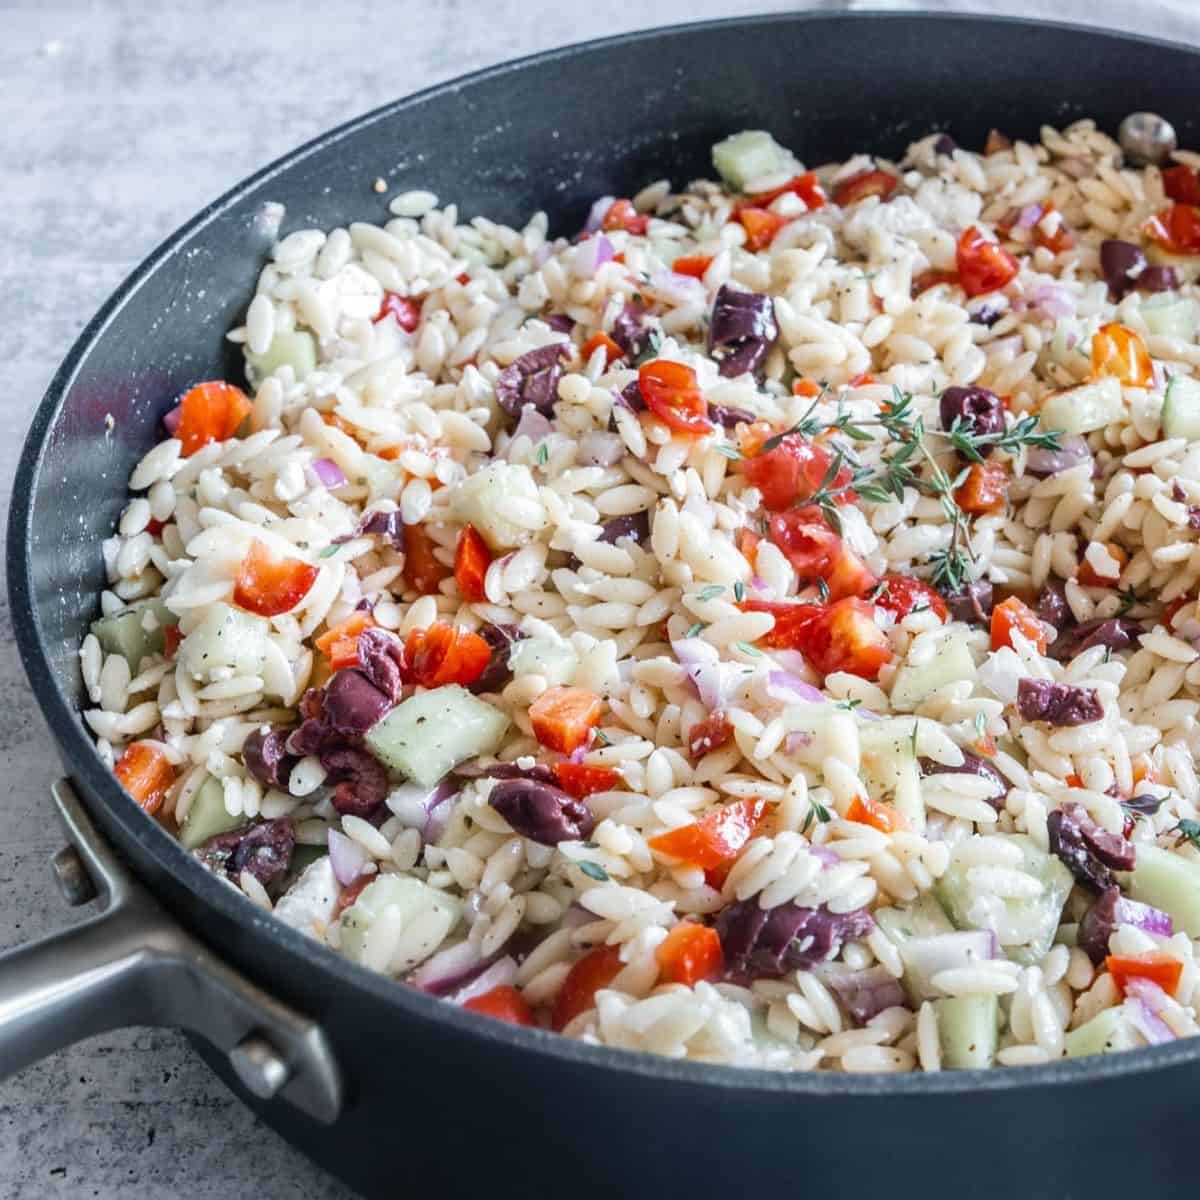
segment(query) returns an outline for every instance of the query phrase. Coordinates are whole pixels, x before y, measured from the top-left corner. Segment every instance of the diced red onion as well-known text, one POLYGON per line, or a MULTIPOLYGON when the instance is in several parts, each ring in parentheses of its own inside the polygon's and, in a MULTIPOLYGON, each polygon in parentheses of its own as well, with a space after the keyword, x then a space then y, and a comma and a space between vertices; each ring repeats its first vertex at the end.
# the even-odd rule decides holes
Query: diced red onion
POLYGON ((1036 288, 1030 296, 1031 305, 1054 319, 1061 319, 1073 316, 1077 307, 1075 297, 1059 285, 1045 284, 1036 288))
POLYGON ((1176 1035, 1171 1029, 1150 1007, 1144 1000, 1131 995, 1122 1007, 1131 1024, 1152 1045, 1159 1045, 1175 1040, 1176 1035))
POLYGON ((706 306, 707 302, 707 293, 701 281, 693 277, 665 270, 651 276, 648 283, 649 289, 677 304, 706 306))
POLYGON ((615 250, 610 240, 602 232, 579 243, 575 251, 573 265, 575 274, 584 279, 592 279, 599 268, 615 257, 615 250))
POLYGON ((718 652, 714 647, 697 637, 674 639, 671 644, 676 657, 687 673, 702 703, 710 710, 722 709, 725 701, 723 676, 718 652))
POLYGON ((328 847, 331 866, 336 879, 343 886, 348 886, 355 882, 363 872, 368 862, 367 852, 360 844, 332 827, 328 833, 328 847))
POLYGON ((1026 455, 1026 473, 1039 478, 1045 478, 1093 460, 1092 455, 1085 439, 1077 436, 1061 438, 1060 448, 1056 450, 1038 447, 1028 448, 1026 455))
POLYGON ((606 214, 614 202, 614 196, 602 196, 595 201, 590 209, 588 217, 583 228, 583 232, 592 233, 596 232, 600 227, 606 214))
POLYGON ((417 989, 436 996, 444 996, 468 983, 487 967, 488 960, 483 957, 477 944, 468 939, 439 951, 414 971, 408 980, 409 984, 417 989))
POLYGON ((454 1004, 461 1005, 498 987, 511 985, 516 978, 516 962, 512 957, 506 956, 493 963, 474 979, 456 993, 451 999, 454 1004))
POLYGON ((165 414, 163 418, 163 424, 168 433, 173 436, 177 431, 182 415, 181 405, 177 405, 165 414))
POLYGON ((796 731, 788 734, 785 739, 785 752, 790 755, 798 754, 813 743, 814 738, 812 734, 804 731, 796 731))
POLYGON ((577 765, 583 763, 587 752, 586 746, 579 746, 568 755, 568 761, 577 765))
POLYGON ((549 419, 531 404, 527 404, 522 407, 520 418, 513 432, 513 440, 521 436, 528 437, 535 446, 553 431, 553 426, 549 419))
POLYGON ((878 965, 861 971, 831 974, 824 981, 836 995, 852 1016, 860 1024, 865 1024, 881 1012, 894 1007, 910 1008, 908 999, 899 981, 893 978, 882 965, 878 965))
POLYGON ((456 794, 456 785, 449 777, 437 783, 432 789, 411 783, 402 785, 389 793, 386 799, 387 807, 405 826, 418 829, 426 842, 436 841, 445 827, 451 800, 456 794))
POLYGON ((337 488, 346 484, 347 479, 344 473, 337 463, 327 457, 313 461, 311 465, 313 473, 325 488, 337 488))
POLYGON ((603 431, 590 431, 580 437, 577 445, 576 462, 582 465, 609 467, 620 461, 624 453, 624 446, 619 435, 603 431))
POLYGON ((533 256, 533 263, 536 268, 542 267, 551 256, 553 252, 553 246, 550 242, 545 242, 538 247, 533 256))
POLYGON ((827 698, 819 689, 788 671, 776 670, 768 673, 766 691, 768 696, 785 703, 802 702, 824 703, 827 698))
POLYGON ((810 844, 809 848, 809 853, 820 861, 825 868, 831 868, 840 865, 841 859, 837 853, 823 845, 814 844, 810 844))
POLYGON ((1041 218, 1043 214, 1042 206, 1038 204, 1030 204, 1021 209, 1014 224, 1016 228, 1027 229, 1034 227, 1041 218))
POLYGON ((993 653, 978 669, 978 680, 999 699, 1008 704, 1016 704, 1019 681, 1026 673, 1024 667, 1016 653, 1007 647, 1002 647, 993 653))

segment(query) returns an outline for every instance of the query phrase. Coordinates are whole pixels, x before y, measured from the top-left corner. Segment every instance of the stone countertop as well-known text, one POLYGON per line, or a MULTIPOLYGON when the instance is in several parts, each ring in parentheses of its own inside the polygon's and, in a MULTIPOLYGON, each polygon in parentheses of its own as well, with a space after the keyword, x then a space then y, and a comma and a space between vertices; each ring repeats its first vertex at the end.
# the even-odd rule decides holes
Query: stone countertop
MULTIPOLYGON (((0 279, 0 356, 7 382, 0 396, 0 501, 6 509, 20 444, 34 407, 67 347, 105 297, 151 248, 204 204, 252 170, 333 125, 430 83, 537 50, 640 27, 797 7, 786 0, 660 0, 652 6, 622 0, 599 6, 576 0, 533 6, 518 0, 446 0, 428 5, 409 0, 350 0, 305 11, 295 0, 230 0, 151 6, 124 0, 0 0, 4 33, 0 41, 0 279)), ((137 1200, 173 1195, 190 1200, 348 1200, 350 1194, 254 1119, 202 1065, 182 1038, 170 1032, 137 1030, 97 1038, 52 1057, 0 1086, 0 1195, 9 1200, 75 1198, 137 1200)), ((17 782, 5 802, 0 858, 0 949, 39 936, 69 922, 47 866, 61 839, 49 818, 48 785, 57 772, 55 749, 28 695, 7 616, 7 599, 0 598, 0 774, 17 782)), ((1059 6, 1057 14, 1100 23, 1111 4, 1111 23, 1176 38, 1196 37, 1193 0, 1138 6, 1093 0, 1059 6)), ((1007 3, 1007 11, 1035 11, 1039 3, 1007 3)), ((947 6, 993 10, 990 0, 947 6)), ((910 7, 878 0, 849 7, 910 7)))

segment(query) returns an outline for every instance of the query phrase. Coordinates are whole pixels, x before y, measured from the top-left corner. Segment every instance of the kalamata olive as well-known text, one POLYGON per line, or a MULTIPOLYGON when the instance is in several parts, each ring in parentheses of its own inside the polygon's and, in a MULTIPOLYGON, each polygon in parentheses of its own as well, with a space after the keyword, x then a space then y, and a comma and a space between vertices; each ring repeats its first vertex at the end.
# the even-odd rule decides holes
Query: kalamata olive
POLYGON ((1114 299, 1119 299, 1132 290, 1154 293, 1178 288, 1178 277, 1173 267, 1165 266, 1150 266, 1140 246, 1118 239, 1106 239, 1101 243, 1099 255, 1101 271, 1114 299))
POLYGON ((404 661, 402 644, 397 637, 380 628, 369 628, 359 635, 357 646, 358 658, 362 672, 375 688, 394 704, 400 698, 403 687, 402 673, 404 661))
POLYGON ((1098 645, 1114 651, 1124 650, 1139 643, 1144 631, 1138 623, 1127 618, 1105 618, 1082 623, 1075 627, 1064 630, 1049 648, 1049 655, 1059 661, 1067 661, 1086 650, 1098 645))
POLYGON ((650 519, 648 510, 637 513, 619 516, 611 519, 603 524, 600 541, 614 543, 621 538, 630 537, 641 545, 650 537, 650 519))
POLYGON ((344 669, 335 672, 326 686, 324 697, 324 719, 331 729, 341 734, 357 735, 365 733, 385 715, 393 705, 393 701, 371 682, 360 669, 344 669))
POLYGON ((778 977, 796 967, 807 967, 834 957, 846 940, 867 936, 874 927, 874 921, 865 908, 843 913, 832 913, 824 906, 808 908, 787 902, 767 910, 761 909, 757 897, 725 906, 715 921, 727 969, 735 977, 753 978, 761 976, 778 977))
POLYGON ((752 424, 755 419, 754 415, 746 410, 720 405, 710 405, 708 407, 708 414, 711 419, 727 429, 733 428, 740 424, 752 424))
POLYGON ((636 303, 627 303, 614 320, 610 335, 631 361, 640 357, 650 346, 654 335, 648 320, 647 310, 641 305, 636 303))
POLYGON ((1112 870, 1129 871, 1137 864, 1134 844, 1118 834, 1111 833, 1094 822, 1081 804, 1070 802, 1047 815, 1047 827, 1050 850, 1067 866, 1078 882, 1094 890, 1101 891, 1113 885, 1112 870))
POLYGON ((1059 683, 1041 679, 1023 678, 1018 681, 1017 707, 1020 714, 1026 721, 1042 721, 1057 727, 1067 727, 1095 722, 1103 717, 1103 707, 1096 689, 1059 683))
POLYGON ((989 328, 997 323, 1004 315, 1007 310, 1006 305, 997 298, 991 297, 985 299, 980 303, 969 309, 969 319, 971 323, 980 325, 989 328))
POLYGON ((1118 141, 1128 161, 1135 166, 1164 163, 1177 148, 1177 138, 1173 126, 1160 115, 1149 112, 1134 112, 1125 117, 1118 128, 1118 141))
POLYGON ((1003 810, 1010 783, 999 770, 980 756, 969 751, 962 750, 963 762, 957 766, 948 766, 926 757, 918 758, 918 765, 922 776, 941 774, 968 774, 991 780, 996 789, 993 795, 987 798, 987 802, 999 811, 1003 810))
POLYGON ((288 753, 286 748, 290 731, 284 727, 276 727, 265 733, 260 729, 253 730, 243 744, 243 762, 250 774, 264 786, 281 788, 286 791, 288 776, 297 759, 288 753))
POLYGON ((585 803, 550 785, 526 779, 513 779, 499 781, 490 792, 488 802, 518 834, 544 845, 556 845, 564 841, 586 839, 594 827, 595 819, 590 809, 585 803))
POLYGON ((1036 601, 1035 614, 1039 619, 1051 625, 1057 630, 1061 630, 1071 621, 1071 613, 1065 597, 1065 590, 1062 582, 1056 579, 1047 581, 1036 601))
POLYGON ((1177 289, 1180 285, 1177 273, 1174 267, 1153 265, 1146 267, 1136 280, 1137 290, 1149 293, 1155 293, 1177 289))
POLYGON ((366 818, 383 804, 389 789, 387 771, 368 751, 359 747, 342 744, 329 746, 320 751, 320 762, 326 773, 326 782, 335 784, 332 804, 337 812, 366 818))
POLYGON ((989 623, 993 606, 994 590, 991 581, 982 579, 963 584, 960 588, 944 594, 951 619, 971 624, 985 625, 989 623))
POLYGON ((550 416, 557 400, 557 387, 562 375, 561 359, 566 349, 562 343, 554 343, 527 352, 502 371, 496 379, 495 393, 498 404, 511 416, 518 416, 525 405, 532 404, 543 416, 550 416))
POLYGON ((574 328, 576 323, 574 320, 565 314, 557 313, 553 313, 545 316, 543 319, 548 326, 558 332, 563 333, 570 334, 574 328))
MULTIPOLYGON (((975 386, 951 386, 942 392, 939 409, 943 429, 950 430, 957 419, 969 431, 977 436, 1002 434, 1005 426, 1003 405, 999 397, 987 389, 975 386)), ((979 447, 980 453, 986 457, 993 447, 985 444, 979 447)))
POLYGON ((1109 953, 1109 939, 1120 925, 1130 925, 1156 935, 1168 937, 1173 933, 1173 924, 1170 916, 1156 908, 1123 897, 1117 885, 1105 888, 1087 910, 1079 923, 1077 934, 1077 943, 1095 965, 1099 965, 1109 953))
POLYGON ((483 672, 468 686, 468 690, 476 694, 500 691, 511 679, 510 657, 513 644, 524 636, 516 626, 487 622, 477 631, 491 649, 491 657, 483 672))
POLYGON ((773 300, 768 296, 735 288, 725 283, 718 291, 714 300, 710 323, 708 345, 710 355, 717 359, 719 373, 727 378, 752 372, 760 366, 778 336, 773 300))
POLYGON ((236 882, 244 870, 265 886, 287 870, 295 845, 294 828, 290 818, 283 817, 271 821, 247 825, 211 838, 198 849, 197 855, 210 870, 221 871, 236 882))
POLYGON ((957 148, 957 143, 950 135, 943 133, 937 137, 933 144, 933 150, 936 155, 951 157, 957 148))

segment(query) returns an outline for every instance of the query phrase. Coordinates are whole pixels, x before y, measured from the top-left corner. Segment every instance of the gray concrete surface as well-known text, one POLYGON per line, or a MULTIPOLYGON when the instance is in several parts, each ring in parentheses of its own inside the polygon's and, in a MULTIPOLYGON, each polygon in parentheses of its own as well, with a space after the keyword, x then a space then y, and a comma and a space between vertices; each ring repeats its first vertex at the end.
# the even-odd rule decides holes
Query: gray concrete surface
MULTIPOLYGON (((257 166, 343 119, 438 80, 532 51, 620 31, 679 21, 795 7, 784 0, 683 0, 529 3, 524 0, 358 0, 309 6, 290 0, 225 0, 151 5, 124 0, 0 2, 0 502, 7 511, 13 469, 28 419, 56 364, 90 314, 149 249, 200 206, 257 166)), ((0 1199, 9 1200, 182 1198, 186 1200, 332 1200, 350 1195, 248 1115, 175 1034, 139 1029, 70 1048, 0 1086, 0 1199)), ((0 597, 0 774, 8 788, 0 807, 0 950, 59 927, 69 921, 46 867, 59 839, 48 819, 47 787, 57 768, 50 740, 30 701, 0 597)), ((1110 23, 1175 37, 1196 36, 1195 0, 1132 5, 1094 2, 1056 5, 1058 15, 1099 22, 1112 4, 1110 23)), ((1045 5, 977 1, 950 7, 1032 11, 1045 5)), ((852 7, 907 7, 878 0, 852 7)))

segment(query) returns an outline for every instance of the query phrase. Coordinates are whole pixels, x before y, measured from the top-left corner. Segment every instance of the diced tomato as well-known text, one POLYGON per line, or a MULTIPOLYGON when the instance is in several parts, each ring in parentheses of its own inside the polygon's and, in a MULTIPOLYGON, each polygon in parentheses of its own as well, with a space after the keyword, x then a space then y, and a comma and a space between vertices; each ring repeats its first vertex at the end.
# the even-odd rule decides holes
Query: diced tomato
POLYGON ((804 627, 820 618, 825 609, 822 605, 807 603, 765 601, 754 599, 747 599, 740 603, 741 610, 747 612, 768 612, 776 619, 772 630, 759 639, 765 647, 780 649, 798 649, 804 627))
POLYGON ((1010 596, 993 608, 990 629, 992 650, 1013 646, 1011 635, 1014 629, 1022 634, 1035 646, 1039 653, 1044 653, 1048 642, 1047 628, 1026 604, 1015 596, 1010 596))
POLYGON ((716 710, 693 726, 689 732, 688 745, 690 755, 694 758, 699 758, 727 744, 733 735, 733 728, 724 712, 720 710, 716 710))
POLYGON ((174 658, 183 637, 179 624, 176 623, 164 626, 165 657, 170 660, 174 658))
POLYGON ((1076 577, 1079 584, 1083 586, 1104 587, 1110 587, 1116 584, 1119 580, 1121 573, 1128 562, 1128 555, 1124 548, 1113 542, 1108 542, 1105 547, 1110 557, 1115 560, 1118 572, 1114 575, 1101 575, 1093 567, 1090 561, 1086 557, 1080 562, 1076 577))
POLYGON ((276 616, 290 611, 306 596, 318 577, 319 569, 298 559, 274 556, 260 540, 253 539, 249 549, 238 570, 233 597, 234 603, 243 609, 264 616, 276 616))
POLYGON ((165 527, 165 523, 155 518, 151 518, 147 523, 145 529, 153 538, 158 538, 165 527))
POLYGON ((470 282, 470 275, 466 270, 456 275, 455 278, 456 282, 464 286, 470 282))
POLYGON ((1075 238, 1061 217, 1051 233, 1047 233, 1042 224, 1049 215, 1058 211, 1052 201, 1047 201, 1043 206, 1042 217, 1034 227, 1033 234, 1035 243, 1055 254, 1061 254, 1075 245, 1075 238))
POLYGON ((862 372, 852 377, 848 382, 847 386, 850 388, 858 388, 873 385, 877 382, 874 376, 869 372, 862 372))
POLYGON ((405 541, 403 577, 413 589, 423 595, 438 593, 440 582, 450 574, 450 570, 434 554, 434 542, 421 524, 405 526, 405 541))
MULTIPOLYGON (((825 481, 833 461, 833 454, 826 448, 808 440, 798 434, 788 434, 770 449, 759 449, 770 438, 759 440, 757 428, 742 443, 744 458, 741 466, 743 475, 751 485, 759 490, 764 506, 772 510, 782 510, 812 497, 825 481)), ((848 486, 853 476, 849 467, 843 464, 828 486, 833 490, 842 489, 834 497, 835 503, 853 502, 858 497, 848 486)))
POLYGON ((798 647, 817 671, 824 675, 842 671, 868 679, 877 679, 880 668, 893 659, 886 635, 874 622, 874 605, 858 597, 847 597, 837 601, 824 610, 820 618, 805 629, 801 635, 808 635, 807 643, 798 647))
POLYGON ((559 786, 569 794, 579 799, 583 799, 592 794, 617 788, 624 780, 616 769, 605 766, 593 766, 564 760, 554 764, 552 768, 559 786))
POLYGON ((956 262, 959 279, 968 295, 976 296, 998 290, 1007 285, 1019 272, 1019 264, 1016 258, 997 243, 986 239, 977 227, 969 226, 960 237, 956 249, 956 262))
POLYGON ((985 142, 984 155, 990 155, 1011 149, 1013 145, 1012 140, 1007 136, 994 128, 989 131, 985 142))
POLYGON ((1200 254, 1200 207, 1192 204, 1176 203, 1151 217, 1143 227, 1143 232, 1153 241, 1171 253, 1182 255, 1200 254))
POLYGON ((1124 956, 1114 955, 1107 956, 1105 962, 1109 974, 1123 995, 1130 980, 1136 978, 1145 979, 1156 984, 1169 995, 1173 995, 1178 986, 1182 974, 1183 964, 1179 959, 1163 951, 1149 951, 1141 954, 1124 956))
POLYGON ((885 833, 891 833, 907 828, 907 823, 902 813, 889 805, 862 795, 855 795, 846 811, 845 820, 868 825, 875 829, 885 833))
POLYGON ((933 269, 929 269, 921 273, 913 280, 912 289, 912 294, 914 298, 933 287, 942 284, 958 285, 959 281, 957 274, 953 272, 933 269))
POLYGON ((875 195, 885 201, 900 183, 898 177, 891 173, 876 169, 862 172, 840 183, 835 190, 834 199, 839 206, 845 207, 875 195))
POLYGON ((811 581, 826 575, 842 540, 831 530, 818 511, 812 508, 790 509, 772 514, 768 524, 770 540, 780 549, 801 579, 811 581))
POLYGON ((754 567, 758 545, 762 540, 761 536, 747 527, 743 527, 737 530, 735 537, 737 548, 749 564, 754 567))
POLYGON ((702 279, 713 260, 712 256, 700 255, 678 257, 672 264, 672 270, 677 274, 686 275, 698 279, 702 279))
MULTIPOLYGON (((337 413, 330 411, 321 414, 322 421, 329 426, 337 429, 360 445, 364 442, 358 430, 337 413)), ((397 457, 397 453, 390 456, 397 457)), ((386 457, 382 453, 380 457, 386 457)))
POLYGON ((393 317, 402 330, 412 333, 417 328, 421 317, 421 302, 415 298, 404 297, 392 292, 385 292, 381 306, 374 320, 377 323, 389 317, 393 317))
POLYGON ((183 454, 186 458, 212 441, 224 441, 234 436, 251 411, 251 402, 242 390, 231 384, 220 381, 209 381, 194 386, 183 395, 179 407, 179 421, 173 435, 181 441, 183 454))
POLYGON ((875 587, 878 580, 862 560, 846 543, 843 539, 839 539, 838 545, 823 576, 828 590, 829 599, 836 600, 849 596, 861 596, 875 587))
POLYGON ((954 492, 954 499, 963 511, 972 515, 980 515, 997 511, 1004 507, 1008 478, 1007 470, 1001 463, 971 463, 965 479, 954 492))
POLYGON ((699 981, 716 977, 721 973, 724 961, 720 937, 715 929, 694 922, 684 921, 675 926, 654 951, 660 974, 660 981, 692 987, 699 981))
POLYGON ((1180 596, 1167 604, 1164 609, 1162 619, 1164 626, 1170 631, 1173 627, 1174 618, 1187 604, 1195 604, 1196 600, 1195 596, 1180 596))
POLYGON ((756 193, 751 197, 734 205, 736 210, 750 207, 759 208, 766 208, 782 195, 790 193, 799 197, 810 212, 819 209, 827 205, 827 197, 814 171, 795 176, 781 187, 762 193, 756 193))
POLYGON ((944 598, 931 586, 916 578, 890 573, 884 576, 882 588, 874 598, 875 605, 894 614, 898 622, 902 620, 915 609, 923 607, 931 609, 942 622, 948 618, 948 609, 944 598))
POLYGON ((468 685, 478 679, 491 660, 491 648, 482 637, 459 626, 439 621, 424 629, 410 630, 405 643, 404 658, 412 681, 426 688, 434 688, 450 684, 468 685))
POLYGON ((624 357, 625 351, 607 334, 599 330, 582 346, 581 355, 585 363, 589 361, 597 349, 603 348, 606 367, 624 357))
POLYGON ((606 987, 622 970, 618 946, 597 946, 574 963, 563 982, 556 998, 552 1013, 551 1022, 553 1028, 561 1032, 573 1019, 593 1006, 596 992, 606 987))
POLYGON ((175 771, 165 754, 157 747, 147 742, 134 742, 126 747, 114 767, 114 773, 121 784, 132 796, 141 808, 149 814, 153 814, 160 808, 166 793, 174 781, 175 771))
POLYGON ((460 595, 467 601, 480 602, 486 599, 484 585, 486 573, 492 562, 492 556, 483 537, 468 523, 461 532, 457 541, 454 574, 460 595))
POLYGON ((639 389, 650 411, 674 431, 693 436, 711 433, 714 427, 708 416, 708 407, 693 369, 682 364, 664 359, 656 359, 641 366, 638 375, 639 389))
POLYGON ((1149 388, 1154 382, 1153 364, 1146 345, 1139 333, 1119 323, 1108 323, 1101 326, 1092 337, 1091 348, 1092 377, 1112 376, 1127 386, 1149 388))
POLYGON ((792 385, 792 393, 797 396, 807 398, 816 398, 821 394, 822 390, 821 386, 813 380, 803 379, 796 379, 792 385))
POLYGON ((606 231, 624 231, 637 236, 644 236, 647 231, 650 217, 646 215, 639 215, 629 199, 616 199, 608 209, 601 223, 601 228, 606 231))
POLYGON ((793 218, 784 217, 766 208, 747 206, 737 210, 735 214, 737 220, 742 224, 746 234, 745 244, 747 249, 753 252, 758 252, 767 248, 782 228, 788 224, 793 218))
POLYGON ((316 648, 328 659, 332 670, 359 665, 358 642, 361 633, 377 624, 369 611, 355 610, 341 622, 331 627, 315 641, 316 648))
POLYGON ((475 996, 463 1002, 462 1008, 513 1024, 530 1026, 535 1023, 532 1009, 519 991, 511 985, 500 985, 480 995, 475 996))
POLYGON ((650 838, 648 844, 651 849, 683 865, 708 871, 730 866, 767 816, 768 804, 762 797, 736 801, 713 810, 699 820, 650 838))
POLYGON ((529 707, 529 716, 535 737, 543 746, 568 754, 587 743, 592 729, 599 723, 603 708, 600 697, 585 688, 558 686, 545 690, 529 707))
POLYGON ((1200 174, 1193 168, 1181 164, 1163 169, 1161 173, 1164 192, 1168 198, 1179 203, 1196 206, 1200 206, 1200 174))

